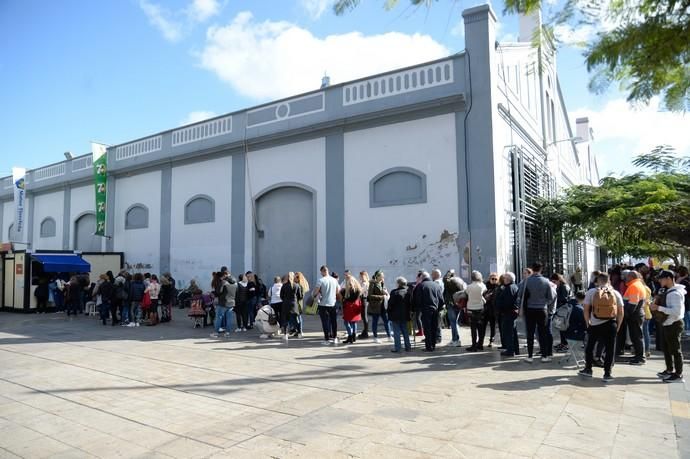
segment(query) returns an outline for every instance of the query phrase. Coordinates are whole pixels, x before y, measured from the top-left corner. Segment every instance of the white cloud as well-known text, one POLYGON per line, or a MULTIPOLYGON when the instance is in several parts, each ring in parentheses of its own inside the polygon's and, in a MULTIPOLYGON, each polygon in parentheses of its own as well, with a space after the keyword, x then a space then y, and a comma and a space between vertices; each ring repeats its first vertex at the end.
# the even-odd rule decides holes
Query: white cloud
POLYGON ((594 131, 594 142, 593 147, 597 156, 601 177, 612 171, 612 173, 630 172, 634 170, 631 161, 637 154, 651 151, 655 146, 666 144, 673 146, 681 155, 690 155, 690 137, 687 133, 687 129, 690 124, 690 115, 664 111, 660 111, 660 102, 658 98, 653 99, 648 106, 632 108, 623 98, 609 101, 600 111, 584 108, 576 110, 571 113, 573 125, 576 117, 587 116, 594 131))
POLYGON ((181 126, 191 124, 211 118, 217 116, 216 112, 208 111, 191 111, 180 123, 181 126))
POLYGON ((556 26, 555 26, 553 31, 557 41, 567 46, 576 47, 583 47, 595 37, 598 29, 591 25, 581 25, 576 27, 566 24, 561 24, 556 26))
POLYGON ((180 10, 172 11, 148 0, 139 0, 139 4, 152 25, 159 30, 165 39, 171 42, 178 42, 195 24, 202 23, 206 21, 220 12, 221 6, 218 0, 194 0, 185 8, 180 10))
POLYGON ((188 9, 187 12, 191 19, 197 22, 204 22, 219 13, 221 6, 217 0, 193 0, 188 9))
POLYGON ((300 4, 302 8, 306 11, 313 20, 319 19, 326 10, 332 6, 335 2, 335 0, 300 0, 300 4))
POLYGON ((325 71, 334 83, 342 82, 372 74, 439 58, 450 54, 447 49, 427 35, 416 34, 410 35, 394 32, 377 35, 364 35, 358 32, 327 36, 323 38, 316 37, 307 30, 288 22, 280 21, 254 22, 251 12, 240 12, 227 27, 210 27, 207 32, 207 42, 200 56, 201 66, 212 71, 241 94, 258 99, 279 98, 318 88, 325 71))
POLYGON ((140 0, 140 6, 149 20, 150 23, 161 32, 166 40, 173 42, 178 41, 182 36, 182 29, 181 24, 173 19, 172 13, 168 10, 156 4, 151 3, 146 0, 140 0))

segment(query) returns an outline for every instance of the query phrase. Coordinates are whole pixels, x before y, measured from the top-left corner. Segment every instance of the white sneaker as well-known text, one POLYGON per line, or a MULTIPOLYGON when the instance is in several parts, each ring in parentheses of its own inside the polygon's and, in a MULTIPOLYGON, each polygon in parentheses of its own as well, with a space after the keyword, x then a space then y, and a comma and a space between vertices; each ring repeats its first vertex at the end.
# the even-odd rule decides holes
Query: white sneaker
POLYGON ((241 330, 242 332, 246 332, 248 330, 246 328, 242 328, 241 330))
POLYGON ((236 328, 234 331, 237 333, 242 331, 242 329, 240 328, 236 328))
POLYGON ((135 327, 137 327, 141 326, 140 325, 139 321, 138 323, 137 321, 135 325, 137 326, 135 327))
POLYGON ((289 339, 289 337, 287 333, 283 335, 283 339, 284 341, 288 341, 289 339))
POLYGON ((330 345, 332 344, 331 341, 325 340, 320 343, 323 345, 330 345))
POLYGON ((212 338, 218 338, 219 336, 219 334, 217 333, 211 333, 209 336, 212 338))
POLYGON ((542 357, 541 360, 542 363, 547 363, 552 361, 552 358, 547 356, 548 357, 542 357))
POLYGON ((336 337, 331 344, 336 345, 340 344, 340 339, 336 337))
POLYGON ((373 341, 374 343, 379 344, 381 343, 381 340, 378 338, 374 338, 373 341))
POLYGON ((531 364, 533 362, 533 358, 531 357, 526 357, 522 360, 524 361, 522 362, 529 363, 531 364))
POLYGON ((449 347, 458 347, 458 341, 451 341, 446 345, 449 347))
POLYGON ((301 333, 300 332, 297 336, 297 338, 303 338, 303 334, 301 333))
POLYGON ((262 334, 258 337, 261 339, 268 339, 269 337, 269 335, 267 334, 262 334))
POLYGON ((221 327, 218 331, 218 333, 222 333, 226 332, 226 329, 222 328, 221 327))

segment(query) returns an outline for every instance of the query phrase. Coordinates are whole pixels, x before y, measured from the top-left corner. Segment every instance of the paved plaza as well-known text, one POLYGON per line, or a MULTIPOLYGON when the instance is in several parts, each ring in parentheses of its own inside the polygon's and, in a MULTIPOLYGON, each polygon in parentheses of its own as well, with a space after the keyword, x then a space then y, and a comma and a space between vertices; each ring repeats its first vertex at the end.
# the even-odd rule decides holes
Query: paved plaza
MULTIPOLYGON (((654 375, 663 368, 662 355, 655 354, 648 365, 640 367, 619 364, 614 368, 615 382, 605 387, 596 368, 595 378, 587 381, 575 375, 572 364, 559 362, 526 364, 517 360, 500 360, 497 351, 469 354, 456 348, 442 347, 432 356, 422 352, 420 342, 414 352, 400 356, 390 353, 390 345, 360 342, 353 346, 321 346, 318 319, 309 316, 304 340, 262 340, 252 331, 221 340, 208 338, 211 329, 194 329, 185 317, 154 327, 125 328, 100 325, 99 321, 81 316, 70 321, 63 314, 29 315, 2 313, 0 317, 0 458, 171 457, 175 458, 346 457, 530 457, 567 458, 590 457, 690 457, 690 384, 664 385, 654 375)), ((468 329, 463 329, 463 341, 468 342, 468 329)))

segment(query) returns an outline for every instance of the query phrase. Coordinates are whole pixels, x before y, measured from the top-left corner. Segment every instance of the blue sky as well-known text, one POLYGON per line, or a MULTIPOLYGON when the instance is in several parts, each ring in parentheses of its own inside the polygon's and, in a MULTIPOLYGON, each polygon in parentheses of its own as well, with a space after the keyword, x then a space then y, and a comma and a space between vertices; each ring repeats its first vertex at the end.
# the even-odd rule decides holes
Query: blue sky
MULTIPOLYGON (((220 114, 317 87, 325 70, 335 83, 463 50, 461 10, 482 2, 441 1, 430 9, 410 7, 405 0, 393 11, 385 12, 382 0, 367 0, 356 10, 342 17, 333 16, 330 0, 282 0, 266 1, 216 0, 62 0, 58 2, 39 0, 6 0, 0 1, 0 152, 0 176, 9 175, 13 165, 34 168, 63 159, 63 152, 88 153, 91 139, 113 145, 216 114, 220 114)), ((632 155, 660 143, 673 143, 680 151, 690 155, 690 137, 686 133, 690 118, 658 111, 658 102, 634 112, 624 101, 624 96, 614 89, 603 95, 591 95, 587 89, 588 78, 579 49, 562 46, 558 59, 560 80, 571 117, 590 115, 602 173, 620 171, 632 155)), ((502 3, 493 3, 500 20, 499 40, 512 41, 517 34, 517 17, 500 18, 502 3)), ((564 31, 565 40, 586 37, 588 30, 564 31)))

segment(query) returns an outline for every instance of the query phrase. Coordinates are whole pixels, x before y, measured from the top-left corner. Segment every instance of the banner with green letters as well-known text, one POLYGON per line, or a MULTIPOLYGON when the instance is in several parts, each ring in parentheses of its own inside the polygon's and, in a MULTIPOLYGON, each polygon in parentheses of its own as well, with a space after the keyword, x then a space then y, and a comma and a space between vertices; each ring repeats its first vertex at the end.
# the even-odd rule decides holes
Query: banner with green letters
POLYGON ((96 221, 96 227, 95 234, 101 236, 105 236, 107 201, 106 191, 107 189, 107 162, 106 145, 95 143, 92 142, 92 155, 94 172, 96 221))

